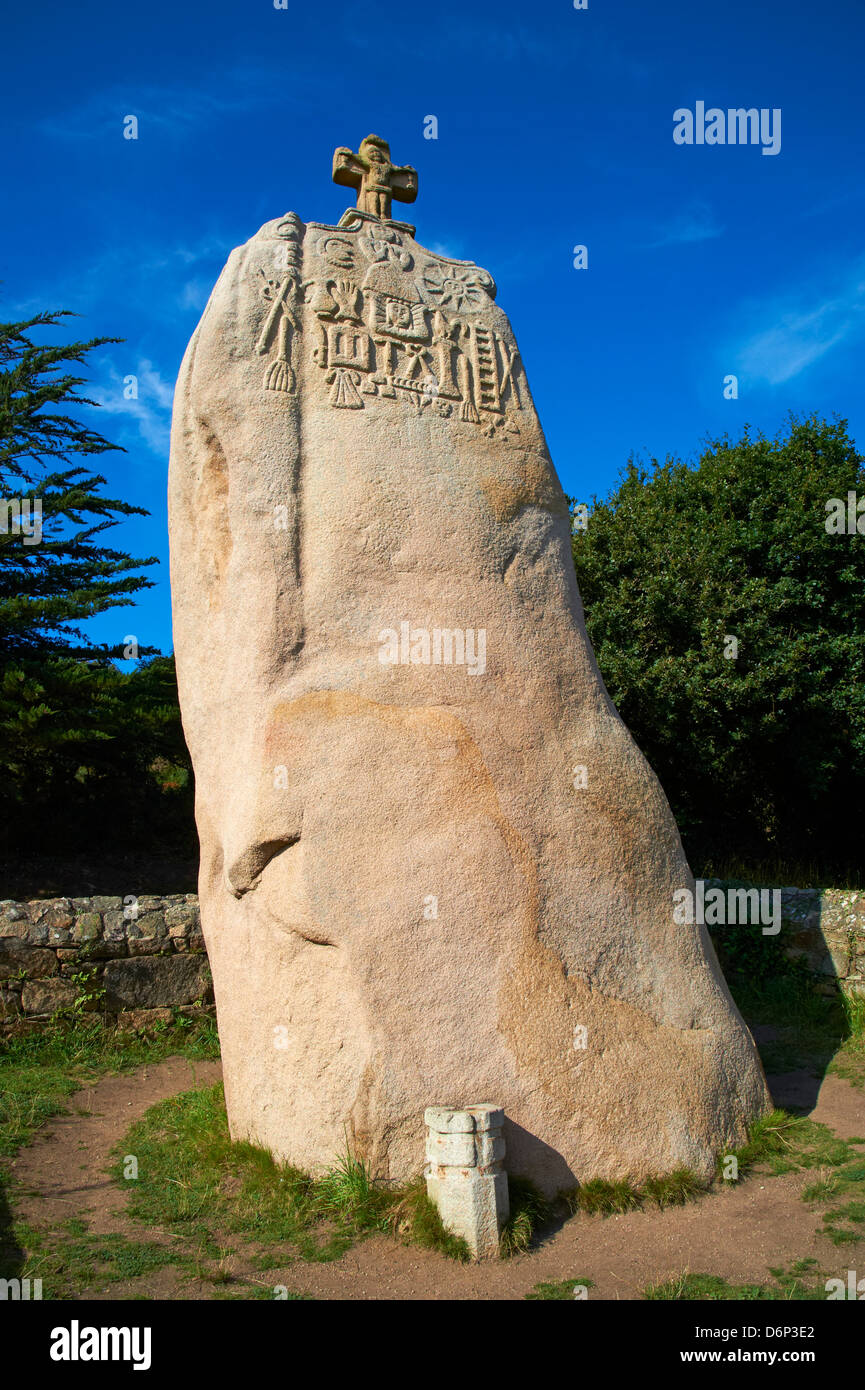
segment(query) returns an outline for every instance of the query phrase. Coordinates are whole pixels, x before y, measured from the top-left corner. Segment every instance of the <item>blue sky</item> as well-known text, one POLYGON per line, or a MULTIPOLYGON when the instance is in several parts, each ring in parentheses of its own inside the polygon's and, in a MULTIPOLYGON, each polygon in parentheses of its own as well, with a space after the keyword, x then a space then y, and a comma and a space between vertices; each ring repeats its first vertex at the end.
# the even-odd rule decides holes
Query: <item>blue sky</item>
POLYGON ((488 268, 514 327, 550 449, 566 491, 583 499, 608 492, 629 455, 694 457, 704 437, 750 425, 774 435, 791 411, 843 415, 862 449, 865 322, 865 134, 861 76, 865 15, 861 0, 729 0, 723 5, 597 0, 576 11, 572 0, 466 0, 414 6, 389 0, 275 7, 272 0, 153 1, 136 7, 82 0, 71 6, 50 1, 4 18, 5 72, 0 99, 6 156, 0 318, 13 320, 49 307, 76 310, 75 335, 125 337, 94 357, 91 391, 105 406, 92 423, 129 452, 102 460, 112 491, 153 513, 124 523, 112 535, 124 549, 163 560, 139 606, 94 619, 93 636, 114 643, 129 633, 166 651, 171 647, 165 502, 171 395, 182 354, 228 252, 271 218, 293 209, 304 219, 337 222, 352 196, 329 181, 332 150, 377 132, 391 142, 393 159, 419 169, 418 202, 394 213, 416 222, 421 243, 488 268), (705 106, 781 109, 781 152, 765 156, 758 145, 675 145, 673 112, 705 106), (129 372, 139 376, 139 400, 124 401, 122 381, 129 372), (124 116, 138 117, 138 140, 123 139, 124 116), (727 374, 738 375, 739 399, 723 398, 727 374), (573 268, 576 244, 588 247, 588 269, 573 268), (427 115, 438 117, 438 139, 423 138, 427 115))

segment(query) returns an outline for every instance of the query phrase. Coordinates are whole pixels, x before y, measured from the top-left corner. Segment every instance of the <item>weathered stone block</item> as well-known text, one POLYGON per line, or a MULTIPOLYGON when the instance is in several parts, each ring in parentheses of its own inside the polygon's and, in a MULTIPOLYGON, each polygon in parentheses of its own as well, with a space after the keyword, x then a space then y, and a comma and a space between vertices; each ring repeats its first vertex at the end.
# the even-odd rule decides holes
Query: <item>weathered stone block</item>
POLYGON ((168 907, 165 913, 165 921, 171 935, 185 935, 190 930, 199 926, 199 914, 197 909, 187 904, 168 907))
POLYGON ((165 939, 154 937, 146 937, 144 938, 129 938, 128 943, 128 957, 135 957, 159 955, 165 953, 167 949, 167 943, 165 939))
POLYGON ((45 979, 27 982, 22 990, 21 1001, 22 1010, 26 1015, 43 1014, 52 1014, 63 1008, 72 1006, 79 997, 78 985, 63 979, 45 979))
POLYGON ((138 918, 127 925, 126 936, 129 941, 148 938, 161 939, 167 935, 164 912, 155 910, 140 914, 138 918))
POLYGON ((56 975, 59 970, 58 962, 53 951, 34 946, 14 938, 0 939, 0 980, 5 980, 22 972, 29 978, 41 978, 56 975))
POLYGON ((446 1227, 465 1240, 475 1260, 498 1255, 501 1231, 509 1213, 507 1177, 502 1165, 505 1154, 505 1142, 502 1134, 503 1112, 498 1106, 483 1105, 464 1109, 431 1107, 426 1110, 426 1184, 429 1197, 435 1204, 446 1227))
POLYGON ((819 961, 818 970, 820 974, 843 978, 847 974, 849 966, 849 951, 843 946, 825 951, 819 961))
POLYGON ((195 957, 158 957, 146 956, 111 962, 105 967, 104 980, 107 1006, 111 1009, 125 1009, 163 1007, 191 1003, 198 999, 209 1000, 211 990, 209 974, 205 964, 195 957))
POLYGON ((153 895, 142 895, 138 897, 138 907, 139 917, 144 914, 156 911, 162 911, 166 904, 166 900, 162 897, 153 895))
POLYGON ((123 958, 127 956, 127 944, 126 940, 117 941, 98 940, 81 945, 81 960, 105 960, 123 958))
POLYGON ((68 929, 74 924, 74 913, 69 899, 55 899, 47 902, 45 917, 49 928, 68 929))
POLYGON ((123 900, 121 896, 95 896, 89 900, 89 906, 90 910, 101 913, 120 910, 123 908, 123 900))
POLYGON ((685 1165, 710 1177, 718 1145, 744 1142, 750 1122, 771 1104, 752 1040, 731 1000, 705 933, 680 930, 671 893, 694 886, 666 798, 605 692, 588 638, 573 568, 571 518, 533 404, 511 326, 487 271, 424 248, 409 225, 390 221, 390 188, 414 198, 415 171, 390 165, 386 143, 368 138, 357 157, 340 148, 334 162, 341 179, 359 182, 359 208, 332 228, 285 213, 233 252, 185 358, 176 392, 169 490, 173 614, 180 699, 194 757, 205 931, 212 943, 232 1128, 304 1168, 329 1164, 362 1109, 366 1140, 384 1177, 409 1179, 420 1157, 417 1128, 427 1098, 460 1099, 467 1082, 520 1116, 520 1169, 551 1194, 580 1172, 646 1174, 685 1165), (588 789, 569 776, 576 756, 589 765, 588 789), (592 1039, 587 1051, 573 1048, 575 1025, 592 1039), (284 506, 286 528, 261 521, 284 506), (290 1018, 284 1049, 271 1043, 290 1018))
POLYGON ((19 919, 13 919, 5 917, 0 917, 0 938, 6 938, 25 939, 29 928, 29 923, 24 915, 19 919))
POLYGON ((102 922, 100 913, 90 911, 77 913, 71 935, 75 942, 89 942, 100 938, 102 933, 102 922))
POLYGON ((474 1134, 476 1126, 474 1117, 469 1111, 445 1107, 428 1107, 425 1112, 425 1121, 428 1131, 441 1134, 474 1134))
POLYGON ((0 1020, 5 1022, 18 1017, 20 1010, 20 997, 17 993, 7 989, 0 989, 0 1020))
POLYGON ((103 913, 103 934, 106 940, 115 942, 126 940, 128 931, 131 924, 124 916, 123 911, 111 910, 103 913))
POLYGON ((426 1147, 426 1160, 433 1165, 458 1166, 472 1166, 476 1164, 475 1141, 475 1133, 439 1133, 428 1129, 426 1147))

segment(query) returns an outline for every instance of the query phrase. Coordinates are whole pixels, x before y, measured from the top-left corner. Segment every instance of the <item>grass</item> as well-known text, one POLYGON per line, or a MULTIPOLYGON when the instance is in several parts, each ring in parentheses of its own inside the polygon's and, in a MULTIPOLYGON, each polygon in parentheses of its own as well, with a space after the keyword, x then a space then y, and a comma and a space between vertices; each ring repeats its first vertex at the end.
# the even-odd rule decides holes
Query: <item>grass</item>
MULTIPOLYGON (((648 1284, 643 1290, 643 1297, 649 1301, 826 1301, 827 1295, 824 1286, 815 1286, 806 1282, 806 1272, 804 1268, 799 1275, 771 1270, 776 1279, 775 1284, 732 1284, 720 1276, 686 1272, 669 1281, 648 1284)), ((800 1266, 809 1266, 814 1262, 801 1260, 800 1266)))
POLYGON ((842 1001, 846 1026, 846 1035, 842 1044, 830 1063, 829 1070, 860 1089, 865 1085, 865 996, 860 995, 851 997, 845 995, 842 1001))
POLYGON ((428 1197, 424 1180, 420 1179, 407 1188, 403 1196, 394 1208, 394 1228, 397 1232, 410 1238, 413 1243, 429 1249, 434 1249, 454 1260, 465 1262, 470 1259, 470 1251, 465 1241, 445 1227, 436 1206, 428 1197))
POLYGON ((527 1251, 537 1231, 553 1214, 549 1204, 529 1179, 509 1174, 508 1181, 510 1213, 500 1236, 500 1253, 504 1258, 527 1251))
POLYGON ((664 1208, 682 1204, 704 1194, 709 1186, 688 1168, 680 1167, 667 1175, 653 1176, 638 1184, 626 1178, 618 1180, 590 1179, 560 1196, 572 1215, 582 1212, 588 1215, 615 1215, 643 1209, 647 1204, 664 1208))
POLYGON ((724 1164, 731 1156, 737 1160, 739 1180, 759 1164, 769 1164, 773 1172, 791 1170, 784 1164, 783 1155, 792 1152, 795 1137, 799 1134, 803 1121, 781 1109, 775 1109, 770 1114, 760 1117, 751 1125, 747 1142, 738 1148, 718 1156, 718 1176, 721 1177, 724 1164), (779 1155, 781 1166, 777 1166, 779 1155))
POLYGON ((90 1235, 86 1222, 67 1222, 56 1232, 42 1232, 20 1222, 15 1229, 16 1240, 28 1253, 19 1275, 23 1278, 41 1278, 43 1285, 42 1298, 48 1300, 74 1300, 82 1297, 82 1291, 150 1275, 169 1266, 191 1269, 190 1259, 174 1247, 152 1241, 135 1241, 120 1234, 90 1235))
POLYGON ((738 1005, 747 1020, 754 1024, 769 1024, 777 1031, 777 1039, 760 1045, 760 1054, 767 1072, 780 1073, 807 1068, 818 1075, 829 1071, 843 1077, 859 1088, 865 1084, 865 998, 838 993, 830 996, 817 994, 808 977, 796 974, 754 983, 738 979, 731 972, 728 982, 738 1005))
POLYGON ((62 1111, 70 1094, 94 1082, 107 1073, 128 1070, 145 1062, 153 1063, 173 1054, 194 1058, 216 1058, 220 1054, 215 1022, 209 1014, 200 1019, 179 1015, 174 1024, 158 1026, 146 1037, 105 1026, 99 1019, 82 1019, 68 1025, 61 1023, 0 1042, 0 1175, 3 1159, 11 1156, 49 1117, 62 1111))
MULTIPOLYGON (((244 1241, 246 1265, 263 1273, 293 1259, 330 1261, 366 1235, 384 1231, 462 1261, 470 1256, 465 1244, 446 1230, 421 1180, 398 1190, 374 1179, 365 1163, 346 1150, 327 1174, 314 1178, 276 1162, 262 1149, 230 1143, 220 1088, 173 1098, 147 1113, 122 1147, 139 1158, 139 1181, 124 1184, 135 1217, 170 1232, 170 1245, 94 1237, 68 1223, 59 1238, 15 1227, 19 1249, 6 1242, 5 1256, 28 1249, 27 1273, 53 1282, 59 1290, 138 1277, 172 1263, 185 1276, 208 1280, 218 1298, 276 1296, 265 1280, 239 1280, 232 1273, 237 1237, 244 1241)), ((99 1019, 85 1016, 0 1043, 0 1165, 50 1117, 66 1107, 70 1094, 112 1071, 121 1071, 171 1055, 219 1056, 214 1020, 181 1016, 144 1037, 106 1027, 99 1019)), ((865 1083, 865 997, 820 996, 799 964, 778 964, 777 944, 770 940, 753 971, 747 955, 725 961, 729 985, 746 1019, 775 1027, 777 1038, 760 1046, 766 1070, 827 1069, 860 1087, 865 1083)), ((822 1233, 837 1246, 851 1245, 865 1237, 865 1160, 855 1142, 839 1140, 827 1127, 777 1110, 753 1125, 747 1143, 735 1152, 740 1177, 757 1168, 768 1175, 813 1170, 813 1180, 803 1191, 803 1200, 820 1214, 822 1233)), ((606 1215, 681 1204, 705 1193, 709 1188, 686 1168, 639 1182, 593 1179, 562 1196, 569 1212, 606 1215)), ((511 1215, 501 1238, 505 1257, 526 1251, 554 1210, 529 1182, 510 1177, 511 1215)), ((717 1277, 685 1274, 681 1297, 799 1297, 784 1285, 740 1285, 737 1293, 718 1292, 724 1281, 699 1287, 693 1282, 717 1277)), ((571 1298, 576 1281, 564 1280, 528 1297, 571 1298)), ((797 879, 771 872, 770 884, 797 879)))
POLYGON ((374 1180, 367 1164, 346 1151, 329 1172, 314 1178, 276 1160, 263 1149, 248 1143, 231 1143, 221 1084, 172 1097, 153 1106, 135 1123, 117 1148, 112 1176, 127 1196, 127 1215, 148 1228, 148 1239, 139 1241, 120 1235, 93 1237, 84 1221, 73 1217, 54 1230, 36 1230, 22 1223, 10 1225, 0 1275, 43 1278, 43 1298, 80 1298, 123 1280, 134 1286, 125 1296, 138 1297, 134 1282, 171 1266, 179 1288, 193 1280, 211 1286, 207 1296, 220 1299, 307 1299, 266 1278, 266 1272, 300 1261, 327 1261, 337 1258, 356 1241, 379 1231, 436 1250, 460 1261, 470 1258, 466 1244, 445 1229, 422 1180, 401 1189, 374 1180), (129 1155, 137 1159, 138 1178, 123 1177, 129 1155))
POLYGON ((525 1301, 573 1301, 575 1297, 575 1290, 587 1290, 595 1286, 593 1281, 586 1277, 578 1277, 556 1281, 542 1282, 535 1284, 531 1292, 525 1295, 525 1301))
MULTIPOLYGON (((839 990, 823 995, 814 986, 827 984, 828 976, 814 976, 801 958, 790 960, 783 951, 790 940, 791 923, 784 918, 780 937, 766 937, 739 927, 712 928, 712 937, 728 986, 740 1010, 750 1025, 771 1025, 778 1035, 773 1041, 761 1043, 759 1049, 766 1071, 773 1074, 808 1068, 819 1075, 829 1070, 861 1088, 865 1083, 865 996, 848 995, 839 990)), ((759 885, 758 875, 745 879, 739 875, 715 873, 730 886, 759 885)), ((772 884, 804 882, 817 887, 816 880, 768 872, 767 877, 772 884)))
POLYGON ((754 1123, 748 1144, 735 1152, 738 1159, 740 1176, 758 1165, 770 1176, 818 1169, 818 1178, 802 1190, 802 1200, 811 1206, 833 1204, 823 1213, 821 1233, 837 1245, 852 1244, 865 1237, 865 1158, 859 1146, 865 1141, 840 1139, 826 1124, 776 1111, 754 1123))
POLYGON ((252 1243, 254 1264, 261 1269, 278 1267, 295 1259, 326 1262, 337 1258, 356 1241, 374 1233, 390 1233, 458 1259, 468 1259, 468 1247, 444 1228, 435 1207, 427 1198, 423 1181, 399 1188, 374 1179, 366 1162, 346 1151, 329 1171, 315 1178, 275 1159, 266 1150, 249 1143, 233 1143, 229 1137, 222 1084, 185 1093, 155 1104, 130 1130, 119 1149, 113 1176, 129 1191, 127 1213, 137 1221, 180 1235, 190 1247, 197 1246, 203 1259, 212 1261, 233 1236, 252 1243), (131 1153, 138 1159, 138 1179, 131 1184, 123 1179, 123 1158, 131 1153))

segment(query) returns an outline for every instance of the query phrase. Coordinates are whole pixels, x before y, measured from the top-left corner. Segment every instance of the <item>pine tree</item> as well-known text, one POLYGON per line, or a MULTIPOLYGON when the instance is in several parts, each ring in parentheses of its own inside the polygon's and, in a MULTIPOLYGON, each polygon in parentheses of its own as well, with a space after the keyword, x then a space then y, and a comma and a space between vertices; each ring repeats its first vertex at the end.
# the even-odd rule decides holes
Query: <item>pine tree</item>
POLYGON ((154 557, 139 560, 105 544, 104 533, 128 515, 149 515, 144 509, 102 494, 106 480, 79 461, 119 448, 67 411, 97 406, 81 389, 86 379, 76 371, 94 349, 120 340, 104 337, 52 347, 32 342, 31 329, 60 326, 66 311, 0 325, 0 527, 0 616, 0 754, 5 774, 0 782, 0 847, 30 854, 110 848, 149 850, 167 842, 188 848, 192 839, 191 776, 180 724, 173 657, 153 656, 155 648, 138 648, 143 660, 132 673, 121 672, 113 661, 124 649, 93 643, 80 625, 94 614, 133 603, 133 595, 153 583, 137 571, 158 562, 154 557), (41 506, 41 536, 36 523, 37 505, 41 506))
POLYGON ((82 654, 120 655, 121 648, 99 647, 86 637, 78 624, 97 613, 133 602, 131 595, 153 584, 136 570, 156 563, 155 557, 136 559, 105 545, 101 535, 124 516, 149 514, 143 509, 100 493, 106 479, 73 461, 120 448, 56 406, 96 407, 97 403, 79 392, 86 379, 67 368, 83 364, 89 351, 119 339, 101 338, 55 346, 34 344, 28 334, 34 327, 57 327, 68 312, 44 312, 24 322, 0 324, 0 514, 0 524, 9 528, 0 534, 0 662, 16 655, 82 654), (36 507, 41 508, 41 537, 25 535, 15 521, 22 507, 34 533, 36 507))

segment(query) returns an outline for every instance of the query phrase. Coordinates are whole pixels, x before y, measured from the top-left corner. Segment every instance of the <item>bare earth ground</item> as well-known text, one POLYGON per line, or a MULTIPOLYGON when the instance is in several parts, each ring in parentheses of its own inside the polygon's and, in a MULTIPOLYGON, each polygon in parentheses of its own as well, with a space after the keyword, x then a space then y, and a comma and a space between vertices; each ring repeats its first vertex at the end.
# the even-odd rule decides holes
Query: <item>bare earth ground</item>
MULTIPOLYGON (((330 1265, 298 1260, 262 1273, 246 1255, 242 1237, 231 1236, 230 1271, 269 1289, 284 1284, 290 1291, 325 1299, 522 1299, 539 1282, 581 1277, 594 1280, 591 1299, 640 1299, 643 1286, 689 1272, 720 1275, 732 1282, 772 1282, 768 1269, 812 1256, 827 1274, 844 1276, 855 1251, 838 1248, 818 1232, 820 1212, 803 1204, 799 1193, 817 1176, 813 1171, 772 1177, 755 1175, 685 1206, 608 1217, 579 1215, 557 1228, 530 1253, 485 1266, 463 1266, 435 1252, 404 1246, 384 1235, 367 1238, 330 1265)), ((69 1112, 48 1122, 13 1162, 17 1214, 36 1228, 56 1228, 73 1216, 88 1222, 91 1232, 170 1242, 171 1233, 147 1229, 125 1215, 125 1194, 106 1174, 112 1149, 151 1105, 173 1094, 214 1084, 221 1076, 220 1063, 175 1058, 123 1075, 108 1077, 71 1098, 69 1112)), ((769 1078, 777 1105, 811 1105, 810 1117, 827 1124, 842 1138, 865 1136, 865 1091, 832 1074, 824 1078, 813 1106, 815 1078, 804 1072, 769 1078)), ((136 1279, 80 1290, 86 1299, 129 1297, 213 1299, 214 1284, 168 1267, 136 1279)))

